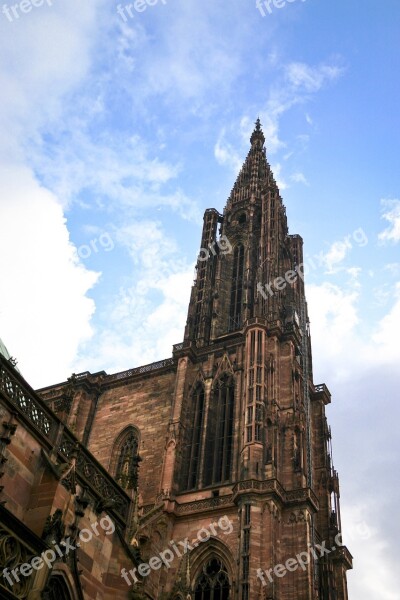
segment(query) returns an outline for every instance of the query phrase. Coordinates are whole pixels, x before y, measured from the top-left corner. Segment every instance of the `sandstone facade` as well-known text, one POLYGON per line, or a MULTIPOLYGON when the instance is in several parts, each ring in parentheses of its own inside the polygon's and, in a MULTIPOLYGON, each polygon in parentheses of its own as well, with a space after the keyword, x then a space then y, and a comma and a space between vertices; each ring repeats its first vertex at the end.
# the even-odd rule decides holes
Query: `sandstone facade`
MULTIPOLYGON (((352 557, 341 541, 339 480, 331 459, 331 436, 324 410, 331 400, 327 386, 313 383, 311 344, 302 270, 302 238, 288 233, 285 208, 266 157, 263 134, 258 120, 251 138, 251 148, 222 214, 212 208, 205 212, 196 279, 193 286, 183 342, 174 346, 172 358, 117 374, 85 372, 30 395, 51 424, 51 436, 37 430, 34 417, 10 397, 10 387, 4 384, 0 392, 5 405, 0 422, 18 424, 14 435, 3 451, 7 460, 2 481, 6 509, 33 538, 29 547, 41 552, 46 519, 60 508, 64 525, 81 529, 108 513, 117 525, 113 536, 102 533, 76 551, 71 560, 57 562, 54 569, 71 598, 107 600, 111 598, 146 598, 165 600, 347 600, 346 570, 352 567, 352 557), (56 463, 63 459, 77 464, 66 478, 57 478, 43 455, 42 450, 56 463)), ((39 570, 30 592, 40 594, 47 579, 39 570)), ((3 359, 5 373, 20 377, 3 359)))

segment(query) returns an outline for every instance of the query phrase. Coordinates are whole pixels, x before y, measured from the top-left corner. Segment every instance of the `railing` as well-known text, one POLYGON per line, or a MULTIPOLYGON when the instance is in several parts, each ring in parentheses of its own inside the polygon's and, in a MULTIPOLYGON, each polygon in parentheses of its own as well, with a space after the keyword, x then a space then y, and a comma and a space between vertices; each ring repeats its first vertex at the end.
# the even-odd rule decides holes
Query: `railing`
POLYGON ((285 500, 285 490, 281 485, 276 479, 263 481, 255 480, 252 479, 239 482, 234 486, 233 490, 234 496, 239 492, 259 491, 264 492, 271 491, 276 493, 282 500, 285 500))
POLYGON ((331 402, 331 394, 329 390, 325 384, 320 384, 315 386, 314 387, 314 394, 322 394, 322 398, 324 402, 325 406, 331 402))
POLYGON ((111 375, 107 377, 105 383, 116 381, 130 377, 134 375, 146 373, 159 369, 166 367, 174 366, 176 364, 174 358, 169 358, 164 360, 163 360, 122 372, 111 375))
POLYGON ((182 343, 174 344, 173 347, 173 352, 179 351, 183 349, 184 347, 184 342, 180 342, 182 343))
POLYGON ((351 554, 346 546, 342 546, 337 548, 336 547, 335 554, 331 556, 333 560, 339 560, 345 563, 347 569, 352 569, 353 567, 353 558, 351 554))
POLYGON ((92 374, 88 371, 77 374, 74 374, 73 376, 75 380, 78 380, 86 378, 92 374))
POLYGON ((324 392, 330 395, 329 391, 326 385, 324 384, 320 384, 315 386, 315 393, 324 393, 324 392))
POLYGON ((68 459, 73 449, 77 452, 76 473, 79 483, 90 490, 96 501, 103 500, 112 500, 112 507, 108 510, 115 513, 119 519, 126 524, 130 502, 130 498, 101 465, 65 426, 59 418, 49 409, 41 398, 25 383, 23 379, 7 362, 4 358, 0 355, 0 391, 11 405, 16 408, 16 413, 22 414, 39 437, 43 445, 49 450, 49 445, 54 447, 58 432, 63 429, 61 439, 56 449, 68 459))
POLYGON ((34 392, 17 380, 5 363, 5 359, 0 356, 0 391, 19 409, 35 428, 46 437, 50 441, 54 440, 58 427, 58 421, 51 411, 36 397, 34 392))
MULTIPOLYGON (((78 476, 84 485, 99 495, 102 501, 112 501, 113 506, 112 509, 126 522, 129 510, 130 499, 97 461, 95 461, 89 451, 79 444, 76 460, 76 468, 78 476)), ((68 459, 77 450, 76 441, 74 437, 68 430, 64 430, 59 444, 57 450, 61 453, 68 459)))

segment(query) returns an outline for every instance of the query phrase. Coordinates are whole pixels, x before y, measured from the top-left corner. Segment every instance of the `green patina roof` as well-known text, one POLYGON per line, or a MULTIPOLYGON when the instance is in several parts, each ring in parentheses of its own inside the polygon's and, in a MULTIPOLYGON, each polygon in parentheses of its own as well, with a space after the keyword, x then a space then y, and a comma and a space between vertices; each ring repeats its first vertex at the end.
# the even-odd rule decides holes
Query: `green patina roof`
MULTIPOLYGON (((0 339, 0 353, 6 360, 10 360, 11 356, 7 349, 7 348, 1 338, 0 339)), ((16 367, 15 367, 18 372, 20 370, 16 367)))
POLYGON ((0 354, 2 354, 8 361, 11 357, 5 345, 1 339, 0 337, 0 354))

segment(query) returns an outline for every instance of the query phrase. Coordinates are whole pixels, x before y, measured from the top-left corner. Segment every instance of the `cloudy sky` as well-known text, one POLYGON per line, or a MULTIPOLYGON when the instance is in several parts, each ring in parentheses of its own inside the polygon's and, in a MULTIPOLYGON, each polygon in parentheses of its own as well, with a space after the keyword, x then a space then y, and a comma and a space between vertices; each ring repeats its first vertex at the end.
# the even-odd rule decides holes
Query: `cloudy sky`
POLYGON ((73 372, 104 370, 114 372, 170 356, 172 344, 181 341, 204 211, 208 206, 222 210, 238 170, 248 150, 252 125, 259 114, 267 139, 267 151, 287 207, 290 232, 303 235, 308 266, 307 289, 312 328, 315 383, 326 382, 334 398, 328 414, 333 430, 335 464, 341 477, 345 540, 355 557, 355 570, 349 574, 350 600, 399 600, 397 569, 400 551, 398 424, 399 420, 400 306, 399 34, 400 5, 397 0, 352 2, 313 0, 287 2, 280 8, 250 1, 162 0, 142 12, 128 11, 114 0, 47 0, 25 13, 15 4, 0 6, 0 334, 27 379, 35 388, 64 380, 73 372))

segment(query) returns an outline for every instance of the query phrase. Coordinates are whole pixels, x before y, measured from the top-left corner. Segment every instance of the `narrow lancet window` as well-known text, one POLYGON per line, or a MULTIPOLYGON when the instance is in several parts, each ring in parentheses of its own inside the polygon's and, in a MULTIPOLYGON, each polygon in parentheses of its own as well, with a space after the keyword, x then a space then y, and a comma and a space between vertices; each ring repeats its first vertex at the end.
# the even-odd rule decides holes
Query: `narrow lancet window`
POLYGON ((244 261, 244 249, 243 245, 237 245, 234 251, 233 267, 232 282, 230 303, 229 322, 229 331, 233 331, 240 328, 242 325, 242 311, 243 289, 244 261))
POLYGON ((115 480, 125 489, 132 489, 137 488, 138 478, 138 466, 140 459, 138 452, 138 434, 134 428, 129 428, 127 431, 122 433, 116 443, 114 451, 115 469, 115 480))
POLYGON ((198 384, 195 389, 191 399, 191 408, 189 412, 189 425, 186 448, 184 453, 183 476, 183 480, 182 485, 183 489, 191 489, 196 487, 198 483, 202 440, 202 436, 204 415, 204 388, 202 384, 198 384))
POLYGON ((224 375, 216 384, 212 392, 208 417, 207 435, 206 442, 204 468, 204 485, 211 485, 225 482, 230 480, 232 467, 233 433, 234 407, 234 381, 230 376, 224 375))

